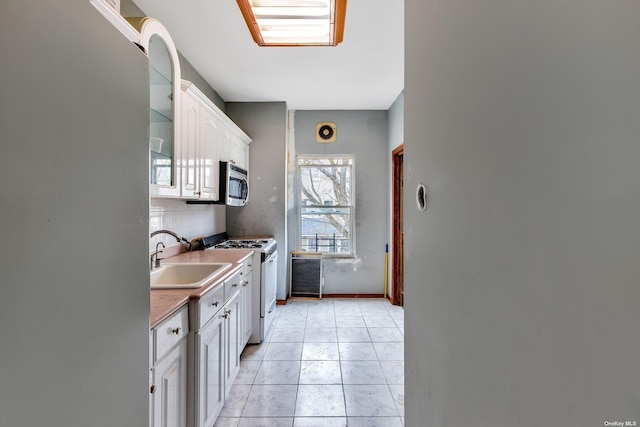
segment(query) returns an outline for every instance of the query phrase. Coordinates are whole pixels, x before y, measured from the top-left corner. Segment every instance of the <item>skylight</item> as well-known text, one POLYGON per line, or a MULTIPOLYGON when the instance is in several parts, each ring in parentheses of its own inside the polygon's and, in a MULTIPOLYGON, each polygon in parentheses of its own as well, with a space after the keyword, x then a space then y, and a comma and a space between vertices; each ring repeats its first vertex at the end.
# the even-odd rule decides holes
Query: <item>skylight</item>
POLYGON ((336 46, 343 40, 344 25, 347 0, 236 0, 239 6, 255 42, 260 46, 336 46))

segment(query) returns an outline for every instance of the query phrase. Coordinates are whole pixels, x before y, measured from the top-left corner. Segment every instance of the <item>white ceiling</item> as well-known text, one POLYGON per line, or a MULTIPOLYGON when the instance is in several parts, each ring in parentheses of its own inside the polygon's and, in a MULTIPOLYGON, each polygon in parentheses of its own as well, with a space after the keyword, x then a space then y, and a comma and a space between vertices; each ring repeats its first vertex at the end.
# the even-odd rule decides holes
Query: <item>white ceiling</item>
POLYGON ((226 102, 286 101, 291 110, 387 110, 404 88, 404 0, 348 0, 344 40, 338 47, 282 48, 258 47, 253 41, 235 0, 133 0, 144 13, 161 21, 171 34, 178 49, 226 102))

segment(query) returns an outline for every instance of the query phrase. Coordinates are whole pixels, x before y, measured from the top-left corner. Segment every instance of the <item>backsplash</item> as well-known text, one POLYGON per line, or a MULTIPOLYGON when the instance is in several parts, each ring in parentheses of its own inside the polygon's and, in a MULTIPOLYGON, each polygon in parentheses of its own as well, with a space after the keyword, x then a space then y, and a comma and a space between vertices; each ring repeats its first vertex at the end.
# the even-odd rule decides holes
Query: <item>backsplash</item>
MULTIPOLYGON (((184 200, 166 199, 155 199, 150 200, 149 217, 150 215, 149 228, 150 232, 162 229, 168 229, 189 240, 198 237, 219 233, 226 231, 226 205, 188 205, 184 200)), ((160 234, 150 239, 149 251, 154 252, 157 242, 161 241, 168 247, 178 244, 173 237, 165 234, 160 234)))

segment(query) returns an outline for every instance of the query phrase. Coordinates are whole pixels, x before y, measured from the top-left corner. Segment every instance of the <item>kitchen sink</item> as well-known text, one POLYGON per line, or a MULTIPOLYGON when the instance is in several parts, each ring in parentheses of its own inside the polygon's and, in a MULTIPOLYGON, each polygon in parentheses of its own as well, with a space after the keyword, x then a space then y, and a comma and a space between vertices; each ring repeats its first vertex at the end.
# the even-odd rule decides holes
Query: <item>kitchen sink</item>
POLYGON ((151 289, 192 289, 199 288, 208 284, 214 279, 226 271, 231 265, 231 263, 182 263, 178 264, 166 264, 150 272, 150 283, 151 289))

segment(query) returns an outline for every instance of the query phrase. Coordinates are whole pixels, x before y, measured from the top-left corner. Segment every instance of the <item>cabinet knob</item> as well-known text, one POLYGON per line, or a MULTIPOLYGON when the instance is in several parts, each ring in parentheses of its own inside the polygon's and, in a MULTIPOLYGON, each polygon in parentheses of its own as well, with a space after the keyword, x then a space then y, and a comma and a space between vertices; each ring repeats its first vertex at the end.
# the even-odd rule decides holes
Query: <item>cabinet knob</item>
POLYGON ((252 267, 252 264, 250 263, 249 262, 248 267, 252 267))
POLYGON ((150 393, 153 394, 156 390, 156 385, 154 384, 152 385, 151 385, 150 389, 150 393))
POLYGON ((249 282, 248 281, 244 281, 242 285, 244 287, 246 287, 247 286, 249 282))
POLYGON ((194 195, 198 195, 197 196, 201 195, 201 193, 199 190, 198 192, 194 192, 194 195))
POLYGON ((211 306, 217 307, 219 304, 219 302, 217 301, 215 301, 211 303, 211 306))
POLYGON ((225 311, 225 313, 221 315, 221 318, 227 319, 229 315, 228 312, 225 311))
POLYGON ((234 286, 234 288, 238 286, 238 283, 234 283, 232 286, 233 288, 234 286))
POLYGON ((181 328, 182 327, 178 327, 176 328, 171 330, 171 333, 178 335, 180 334, 181 328))

